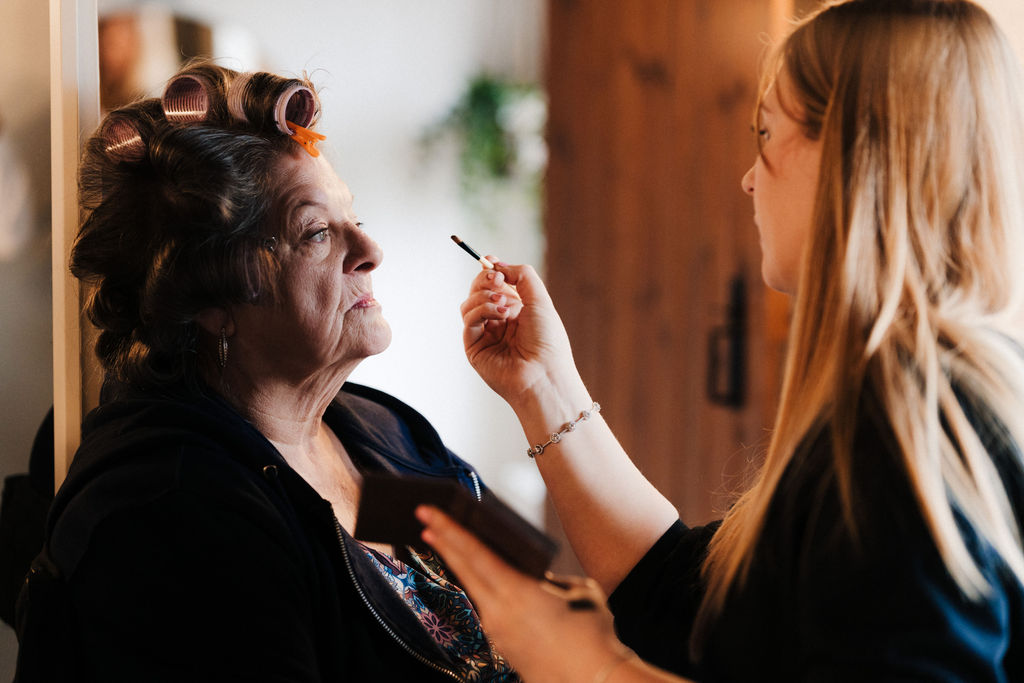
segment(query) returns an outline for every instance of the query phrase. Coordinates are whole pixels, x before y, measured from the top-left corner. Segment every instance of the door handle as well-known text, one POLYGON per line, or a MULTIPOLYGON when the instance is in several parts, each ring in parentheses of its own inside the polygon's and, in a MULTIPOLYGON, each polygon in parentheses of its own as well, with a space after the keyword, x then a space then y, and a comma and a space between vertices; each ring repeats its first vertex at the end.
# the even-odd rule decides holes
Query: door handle
POLYGON ((738 274, 730 280, 725 322, 712 328, 709 333, 708 342, 707 392, 710 402, 737 409, 742 407, 745 401, 746 389, 745 365, 746 345, 746 295, 743 274, 738 274))

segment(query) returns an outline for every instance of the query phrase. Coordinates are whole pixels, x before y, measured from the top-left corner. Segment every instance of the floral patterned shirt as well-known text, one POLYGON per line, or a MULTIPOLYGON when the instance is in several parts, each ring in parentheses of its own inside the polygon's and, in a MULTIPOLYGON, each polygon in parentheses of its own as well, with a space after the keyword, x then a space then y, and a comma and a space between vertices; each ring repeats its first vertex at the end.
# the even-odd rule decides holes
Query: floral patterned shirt
POLYGON ((495 649, 482 630, 477 612, 464 591, 447 578, 447 571, 434 553, 428 552, 420 553, 408 548, 413 564, 407 564, 363 545, 364 550, 384 577, 409 607, 432 637, 449 655, 454 661, 462 664, 460 673, 466 681, 478 682, 513 683, 520 681, 519 676, 495 649))

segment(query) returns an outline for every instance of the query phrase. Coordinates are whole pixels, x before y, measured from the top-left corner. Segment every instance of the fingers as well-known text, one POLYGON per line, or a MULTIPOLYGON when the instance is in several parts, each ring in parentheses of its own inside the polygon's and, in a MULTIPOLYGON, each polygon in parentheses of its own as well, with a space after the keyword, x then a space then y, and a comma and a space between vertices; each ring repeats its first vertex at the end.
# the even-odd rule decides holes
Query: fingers
POLYGON ((612 615, 606 608, 604 597, 595 582, 583 579, 549 577, 544 581, 538 581, 519 572, 508 565, 471 534, 434 507, 420 506, 415 515, 425 526, 422 536, 443 558, 479 612, 484 628, 497 647, 527 680, 603 680, 629 652, 615 637, 612 615), (547 585, 554 580, 559 586, 547 585))
POLYGON ((478 273, 475 277, 471 285, 471 293, 480 290, 488 290, 504 294, 510 299, 519 299, 519 295, 515 287, 509 283, 506 274, 498 270, 486 270, 478 273))
POLYGON ((514 303, 519 300, 510 298, 505 292, 488 289, 481 289, 473 291, 462 304, 460 309, 464 318, 468 315, 486 312, 499 315, 490 317, 497 317, 504 313, 514 303))
POLYGON ((514 286, 519 295, 526 304, 537 303, 550 303, 550 296, 542 280, 533 267, 529 265, 511 265, 504 263, 492 256, 486 258, 494 264, 496 272, 504 277, 505 281, 514 286))
POLYGON ((542 589, 566 601, 571 610, 590 610, 597 609, 599 605, 604 605, 606 601, 605 595, 596 581, 588 577, 568 576, 557 576, 548 571, 541 585, 542 589))
POLYGON ((602 590, 596 580, 585 576, 563 575, 557 575, 549 571, 545 573, 545 583, 564 592, 570 592, 575 595, 581 595, 585 594, 597 596, 602 603, 605 598, 602 590))
POLYGON ((484 336, 488 322, 502 322, 511 317, 514 313, 505 296, 486 291, 473 293, 462 305, 462 311, 464 330, 463 334, 465 347, 468 349, 472 347, 484 336))
POLYGON ((462 586, 470 595, 481 611, 486 612, 488 605, 502 600, 502 594, 523 582, 532 582, 529 578, 509 566, 474 536, 436 508, 421 505, 416 511, 416 516, 426 526, 421 537, 442 555, 445 561, 458 578, 462 586))
POLYGON ((522 302, 514 287, 507 284, 504 274, 493 270, 478 273, 472 284, 470 294, 460 307, 465 329, 464 340, 467 348, 476 343, 483 335, 488 321, 503 321, 517 317, 522 308, 522 302))

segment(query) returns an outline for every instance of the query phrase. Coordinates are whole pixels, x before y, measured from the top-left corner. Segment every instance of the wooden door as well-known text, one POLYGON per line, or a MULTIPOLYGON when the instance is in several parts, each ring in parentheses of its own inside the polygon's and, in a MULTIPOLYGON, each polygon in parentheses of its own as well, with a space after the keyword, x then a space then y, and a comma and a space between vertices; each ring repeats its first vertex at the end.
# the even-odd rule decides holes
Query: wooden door
POLYGON ((616 3, 550 0, 548 72, 550 159, 546 182, 546 278, 573 341, 577 362, 590 390, 619 439, 646 475, 675 503, 687 523, 700 523, 720 516, 766 445, 779 388, 788 310, 787 300, 765 288, 760 277, 760 253, 750 198, 741 193, 740 178, 753 161, 756 150, 750 124, 757 83, 757 68, 768 34, 780 34, 793 9, 792 0, 633 0, 616 3), (742 396, 720 396, 728 385, 730 304, 734 293, 742 294, 744 335, 736 358, 742 366, 742 396), (719 400, 709 398, 710 346, 720 348, 718 373, 712 378, 719 400))

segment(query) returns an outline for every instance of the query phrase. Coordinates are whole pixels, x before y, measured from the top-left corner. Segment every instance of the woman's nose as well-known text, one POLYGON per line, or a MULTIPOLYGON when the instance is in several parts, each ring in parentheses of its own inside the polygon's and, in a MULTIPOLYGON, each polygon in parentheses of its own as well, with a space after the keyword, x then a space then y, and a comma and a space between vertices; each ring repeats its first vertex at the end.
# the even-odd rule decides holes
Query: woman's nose
POLYGON ((349 248, 344 260, 343 267, 344 272, 364 271, 368 272, 374 270, 382 261, 383 253, 378 244, 356 224, 352 223, 346 227, 345 233, 349 248))
POLYGON ((741 177, 741 187, 745 193, 752 196, 754 192, 754 166, 751 166, 749 170, 741 177))

